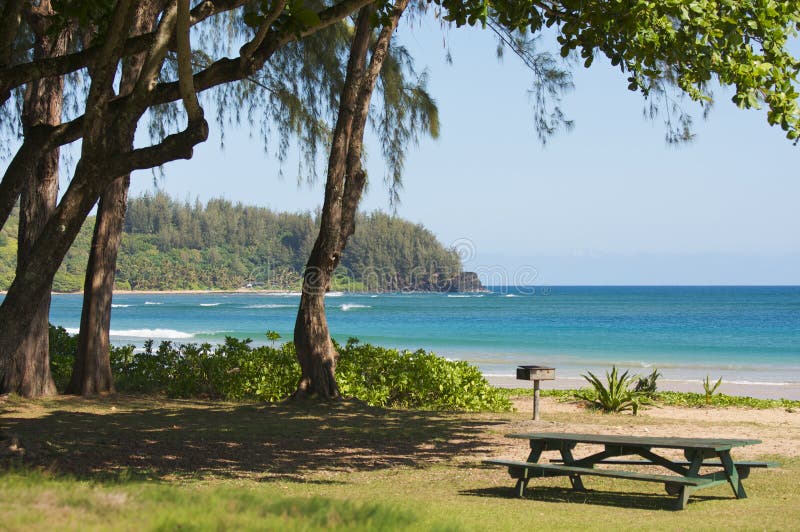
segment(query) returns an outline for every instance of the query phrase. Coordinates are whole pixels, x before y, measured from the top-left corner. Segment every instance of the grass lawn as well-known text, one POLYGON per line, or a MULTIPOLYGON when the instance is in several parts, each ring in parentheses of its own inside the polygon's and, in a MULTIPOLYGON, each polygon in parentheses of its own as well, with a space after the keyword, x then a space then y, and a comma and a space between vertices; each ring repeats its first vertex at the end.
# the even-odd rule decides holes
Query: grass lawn
MULTIPOLYGON (((594 477, 586 479, 588 493, 571 492, 567 478, 532 480, 526 499, 515 498, 505 469, 481 466, 482 458, 507 455, 521 443, 501 436, 530 425, 529 414, 469 414, 384 410, 347 402, 333 405, 271 405, 169 400, 151 397, 117 396, 98 400, 67 398, 27 401, 6 397, 0 402, 0 528, 12 530, 127 529, 250 529, 311 530, 321 528, 355 530, 506 530, 539 527, 547 529, 794 529, 800 521, 800 461, 786 456, 768 456, 785 464, 778 470, 755 470, 745 482, 750 498, 736 501, 727 486, 698 491, 683 512, 670 511, 675 501, 659 485, 594 477)), ((549 429, 573 423, 596 426, 598 432, 621 425, 634 431, 651 422, 639 417, 581 412, 543 414, 549 429)))

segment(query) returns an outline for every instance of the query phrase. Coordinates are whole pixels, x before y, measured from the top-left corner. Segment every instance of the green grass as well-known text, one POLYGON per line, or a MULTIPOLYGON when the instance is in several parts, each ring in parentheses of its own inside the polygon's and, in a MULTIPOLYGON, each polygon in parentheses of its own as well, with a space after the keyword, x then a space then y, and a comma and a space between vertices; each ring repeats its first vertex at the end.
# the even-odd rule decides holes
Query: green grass
MULTIPOLYGON (((466 414, 378 409, 354 403, 275 405, 169 400, 160 397, 119 396, 96 400, 61 398, 32 401, 6 397, 0 404, 0 512, 3 530, 250 530, 510 530, 537 527, 544 529, 753 529, 788 530, 800 522, 800 461, 780 456, 759 457, 782 462, 780 470, 755 470, 745 482, 750 498, 736 501, 726 485, 699 491, 683 512, 670 511, 675 499, 666 495, 661 486, 613 479, 587 478, 588 493, 573 492, 566 478, 533 480, 526 499, 516 499, 506 469, 481 465, 482 458, 524 453, 518 442, 507 441, 502 435, 530 426, 529 413, 466 414), (21 449, 11 450, 9 443, 13 436, 21 449)), ((583 411, 574 414, 542 415, 548 427, 567 423, 594 424, 601 430, 607 425, 652 426, 654 422, 631 416, 609 416, 583 411)), ((711 425, 709 430, 726 430, 727 425, 711 425)), ((795 431, 787 430, 786 437, 796 438, 795 431)))
MULTIPOLYGON (((662 391, 655 394, 654 405, 659 406, 712 407, 733 407, 763 409, 779 408, 788 409, 800 409, 800 400, 780 399, 764 399, 742 396, 733 396, 722 394, 714 394, 707 405, 705 395, 700 393, 662 391)), ((549 389, 540 391, 540 397, 552 397, 560 400, 569 401, 577 400, 576 395, 579 390, 571 389, 549 389)), ((502 390, 509 397, 531 397, 534 393, 532 388, 511 388, 502 390)))

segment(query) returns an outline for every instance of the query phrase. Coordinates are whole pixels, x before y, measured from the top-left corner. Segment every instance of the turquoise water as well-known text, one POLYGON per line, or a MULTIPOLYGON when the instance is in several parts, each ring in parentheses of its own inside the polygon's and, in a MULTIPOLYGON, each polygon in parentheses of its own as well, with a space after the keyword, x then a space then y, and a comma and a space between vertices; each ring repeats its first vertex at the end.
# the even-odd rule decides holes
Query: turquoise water
MULTIPOLYGON (((424 348, 454 359, 464 359, 477 364, 486 375, 511 376, 517 364, 554 365, 560 378, 578 378, 582 372, 607 370, 613 363, 643 373, 656 366, 668 379, 695 381, 710 375, 731 382, 777 384, 800 383, 800 287, 552 287, 544 291, 501 287, 484 294, 331 294, 325 299, 332 335, 341 342, 354 335, 365 342, 403 348, 424 348)), ((173 340, 177 342, 221 342, 226 335, 252 338, 255 344, 267 343, 263 333, 271 328, 290 340, 299 294, 157 294, 115 295, 112 316, 112 343, 141 345, 146 338, 173 340)), ((57 295, 53 298, 51 321, 74 331, 79 326, 81 295, 57 295)))

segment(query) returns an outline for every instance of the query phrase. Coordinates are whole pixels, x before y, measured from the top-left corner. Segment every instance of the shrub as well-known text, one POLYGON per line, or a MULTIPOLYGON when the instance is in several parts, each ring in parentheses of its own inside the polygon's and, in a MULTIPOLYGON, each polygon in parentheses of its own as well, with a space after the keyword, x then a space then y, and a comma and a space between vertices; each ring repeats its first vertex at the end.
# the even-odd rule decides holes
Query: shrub
MULTIPOLYGON (((176 345, 166 340, 155 349, 152 339, 146 342, 143 350, 137 352, 133 346, 115 347, 111 349, 111 362, 117 390, 150 393, 163 392, 174 397, 206 397, 230 400, 252 400, 277 401, 289 396, 294 390, 301 374, 292 342, 276 347, 251 347, 251 339, 241 340, 228 337, 223 345, 197 344, 176 345)), ((478 369, 464 361, 451 361, 426 351, 401 351, 360 343, 352 337, 345 346, 335 345, 341 356, 337 366, 337 379, 343 396, 356 398, 374 406, 429 409, 475 411, 487 410, 506 411, 512 409, 508 395, 489 385, 478 369)), ((62 372, 68 380, 74 357, 74 350, 58 359, 66 369, 62 372)), ((68 346, 67 338, 76 339, 66 334, 59 345, 68 346)))
POLYGON ((654 369, 651 374, 646 377, 639 377, 634 389, 635 392, 640 392, 649 398, 653 398, 657 392, 657 380, 661 375, 657 369, 654 369))
POLYGON ((635 416, 640 406, 648 401, 644 393, 636 391, 629 388, 637 377, 628 375, 628 370, 619 375, 616 366, 612 366, 612 373, 606 372, 606 385, 591 372, 582 376, 592 385, 591 389, 577 391, 576 396, 589 402, 605 412, 621 412, 630 409, 635 416))
POLYGON ((51 373, 57 388, 61 392, 65 391, 71 377, 74 362, 77 352, 78 336, 69 334, 64 327, 59 326, 57 327, 50 324, 49 329, 50 363, 51 373))
POLYGON ((411 352, 358 343, 357 339, 351 338, 344 347, 336 346, 341 355, 337 368, 337 378, 343 395, 355 397, 375 406, 474 411, 489 410, 508 411, 511 406, 506 394, 489 385, 478 369, 464 361, 452 361, 423 350, 411 352))

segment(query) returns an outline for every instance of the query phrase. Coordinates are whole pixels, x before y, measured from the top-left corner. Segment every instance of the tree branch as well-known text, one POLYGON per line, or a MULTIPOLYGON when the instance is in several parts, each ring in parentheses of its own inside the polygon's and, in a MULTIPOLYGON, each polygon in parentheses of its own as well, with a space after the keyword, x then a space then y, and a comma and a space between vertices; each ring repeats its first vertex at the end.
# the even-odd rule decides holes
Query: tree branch
POLYGON ((142 101, 151 93, 156 84, 156 80, 168 51, 169 43, 172 37, 177 19, 177 0, 172 0, 169 5, 165 10, 157 28, 154 42, 145 60, 136 85, 131 95, 132 101, 142 101))
MULTIPOLYGON (((196 92, 208 90, 222 84, 248 78, 252 72, 245 72, 239 59, 221 58, 193 76, 194 87, 196 92)), ((320 24, 303 32, 302 37, 341 21, 352 12, 368 4, 372 0, 344 0, 338 4, 319 12, 320 24)), ((82 137, 85 120, 85 114, 51 130, 48 145, 52 148, 76 141, 82 137)), ((264 41, 255 54, 261 62, 256 66, 252 61, 246 70, 256 70, 262 66, 270 56, 282 46, 296 38, 293 33, 285 30, 274 33, 264 41)), ((149 106, 164 104, 180 99, 180 92, 177 82, 164 82, 156 85, 149 96, 143 104, 149 106)), ((109 114, 113 114, 128 106, 133 94, 115 98, 109 105, 109 114)))
POLYGON ((13 50, 13 44, 19 29, 21 22, 21 13, 25 0, 6 0, 2 15, 2 20, 0 23, 0 68, 3 68, 10 63, 13 50))
POLYGON ((91 75, 92 81, 86 103, 86 112, 87 122, 93 122, 103 116, 107 101, 113 93, 113 84, 121 51, 131 23, 134 10, 132 0, 120 0, 115 7, 111 22, 106 32, 106 37, 102 45, 96 62, 93 66, 91 75))
POLYGON ((178 12, 176 26, 176 39, 178 52, 177 56, 178 64, 179 86, 182 98, 190 124, 203 118, 203 111, 199 104, 196 92, 194 88, 191 55, 189 15, 189 0, 178 0, 178 12))
POLYGON ((270 28, 280 15, 286 5, 286 0, 275 0, 272 7, 266 14, 264 22, 259 27, 256 36, 250 41, 240 48, 240 56, 243 60, 248 61, 252 55, 262 43, 266 37, 270 28))
POLYGON ((209 130, 207 122, 201 117, 198 121, 190 121, 185 131, 167 136, 163 141, 156 145, 130 151, 115 158, 103 167, 103 171, 112 176, 124 175, 135 170, 154 168, 178 159, 191 159, 193 152, 193 147, 207 139, 209 130))
POLYGON ((341 248, 339 254, 342 252, 349 236, 353 234, 355 227, 355 216, 366 181, 366 173, 362 166, 363 140, 370 103, 377 79, 383 66, 392 36, 404 11, 408 4, 409 0, 397 0, 390 20, 382 29, 374 46, 370 60, 360 84, 354 112, 354 119, 347 154, 347 164, 346 179, 342 202, 342 215, 340 226, 342 238, 340 244, 341 248))
MULTIPOLYGON (((96 45, 78 52, 16 65, 5 68, 0 68, 0 104, 6 101, 12 88, 19 86, 38 78, 67 74, 84 68, 96 61, 100 51, 100 46, 96 45)), ((205 0, 191 10, 190 25, 195 25, 217 14, 239 8, 246 3, 246 0, 205 0)), ((121 56, 127 57, 149 50, 155 39, 156 31, 128 38, 125 42, 121 56)), ((0 66, 3 66, 1 59, 0 66)))

